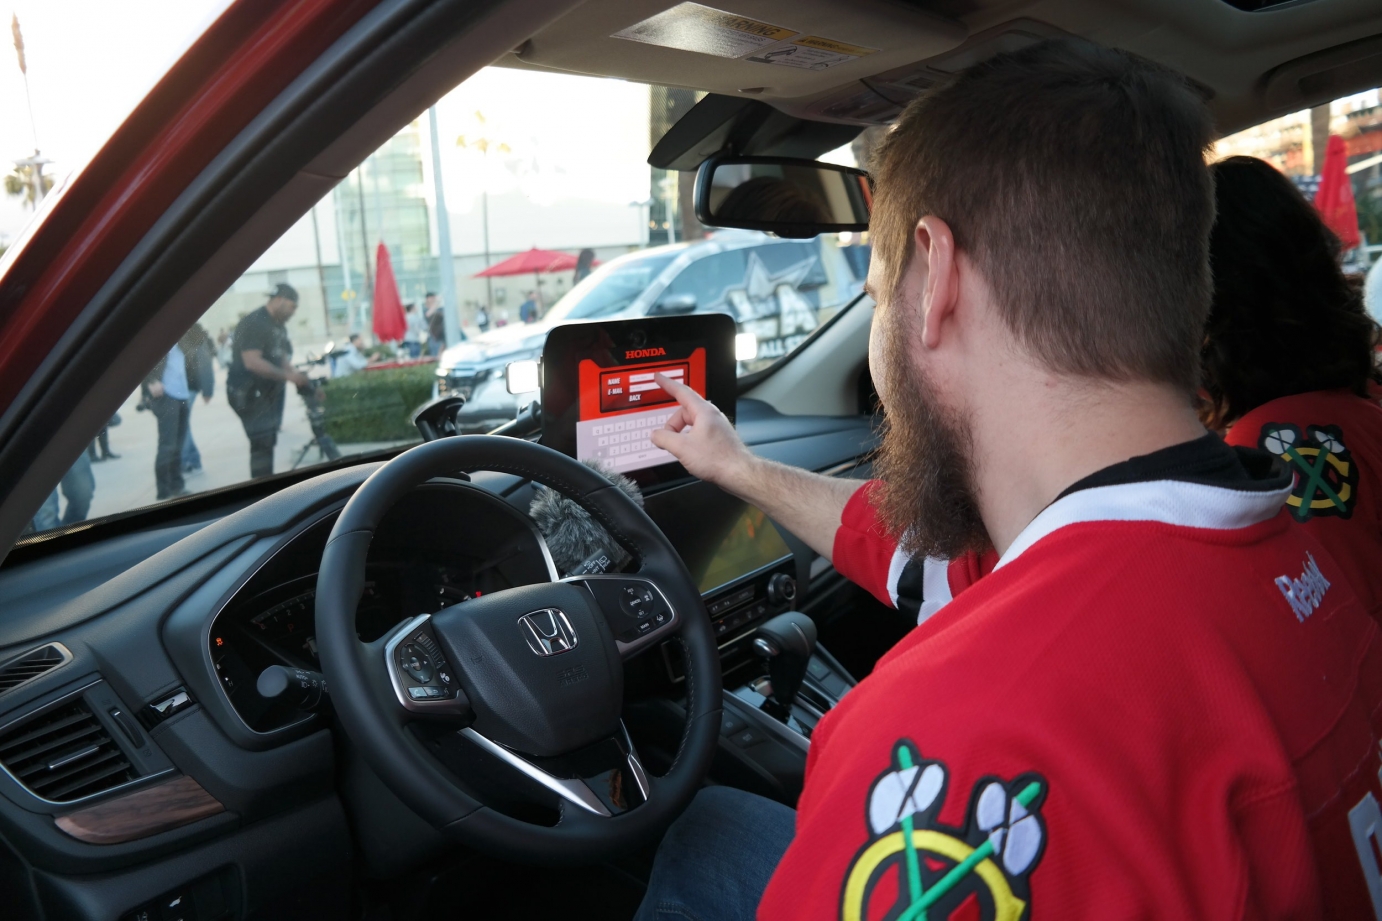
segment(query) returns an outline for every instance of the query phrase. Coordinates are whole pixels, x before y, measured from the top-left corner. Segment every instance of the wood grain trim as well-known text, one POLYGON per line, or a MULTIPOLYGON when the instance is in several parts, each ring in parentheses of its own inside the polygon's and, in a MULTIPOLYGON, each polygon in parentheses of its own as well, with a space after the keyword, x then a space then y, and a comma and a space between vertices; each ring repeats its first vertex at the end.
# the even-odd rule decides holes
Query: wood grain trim
POLYGON ((163 783, 137 791, 55 818, 57 827, 73 838, 92 844, 116 844, 145 837, 175 828, 224 811, 224 806, 190 777, 183 775, 163 783))

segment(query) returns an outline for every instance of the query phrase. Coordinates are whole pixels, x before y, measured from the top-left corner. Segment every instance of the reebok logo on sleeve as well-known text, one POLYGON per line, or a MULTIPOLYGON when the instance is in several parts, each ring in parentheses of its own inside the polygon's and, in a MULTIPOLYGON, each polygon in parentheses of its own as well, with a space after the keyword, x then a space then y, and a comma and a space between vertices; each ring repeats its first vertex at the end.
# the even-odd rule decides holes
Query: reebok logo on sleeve
POLYGON ((1307 558, 1302 575, 1295 580, 1285 575, 1277 577, 1274 581, 1296 615, 1298 620, 1302 622, 1318 608, 1331 584, 1322 574, 1312 554, 1307 553, 1307 558))

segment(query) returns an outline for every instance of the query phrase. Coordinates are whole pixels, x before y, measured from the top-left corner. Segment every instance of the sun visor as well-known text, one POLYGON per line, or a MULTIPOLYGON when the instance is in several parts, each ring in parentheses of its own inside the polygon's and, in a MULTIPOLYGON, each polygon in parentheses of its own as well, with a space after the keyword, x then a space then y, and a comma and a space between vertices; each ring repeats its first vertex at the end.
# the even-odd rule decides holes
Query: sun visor
POLYGON ((776 156, 814 159, 853 140, 862 130, 861 126, 812 121, 789 115, 760 100, 710 94, 705 97, 672 126, 653 148, 647 162, 655 168, 686 171, 695 170, 707 158, 722 151, 739 155, 776 156))

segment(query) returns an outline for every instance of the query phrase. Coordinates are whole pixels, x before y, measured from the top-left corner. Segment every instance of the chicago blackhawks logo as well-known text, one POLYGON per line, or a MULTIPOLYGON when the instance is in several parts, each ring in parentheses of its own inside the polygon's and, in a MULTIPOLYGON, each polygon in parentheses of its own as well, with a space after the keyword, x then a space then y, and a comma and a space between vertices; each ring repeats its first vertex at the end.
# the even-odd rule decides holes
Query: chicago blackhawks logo
POLYGON ((1268 423, 1261 430, 1258 446, 1290 463, 1295 477, 1295 484, 1287 502, 1298 521, 1305 521, 1314 516, 1350 517, 1355 504, 1358 477, 1357 468, 1343 442, 1343 432, 1338 426, 1309 426, 1305 434, 1298 427, 1290 424, 1268 423))
POLYGON ((948 774, 942 762, 923 759, 915 743, 904 739, 896 743, 890 768, 879 775, 869 790, 866 819, 872 836, 854 857, 845 878, 840 913, 842 921, 1016 921, 1027 918, 1030 899, 1029 877, 1041 857, 1045 840, 1045 824, 1038 812, 1048 789, 1043 777, 1030 772, 1007 782, 995 777, 980 778, 972 789, 966 828, 953 830, 937 822, 947 791, 948 774))

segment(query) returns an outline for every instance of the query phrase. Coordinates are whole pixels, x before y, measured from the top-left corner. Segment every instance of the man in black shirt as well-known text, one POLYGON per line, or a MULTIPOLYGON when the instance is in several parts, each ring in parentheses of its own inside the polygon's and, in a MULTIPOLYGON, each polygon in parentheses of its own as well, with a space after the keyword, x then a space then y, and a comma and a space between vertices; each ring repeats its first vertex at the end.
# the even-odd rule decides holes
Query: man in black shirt
POLYGON ((227 377, 227 395, 229 403, 241 419, 250 442, 250 471, 253 478, 270 475, 273 471, 273 452, 284 409, 285 381, 300 387, 309 385, 308 377, 291 366, 292 347, 285 325, 297 309, 298 293, 289 285, 280 282, 271 294, 267 304, 243 318, 236 327, 233 338, 231 363, 227 377))

